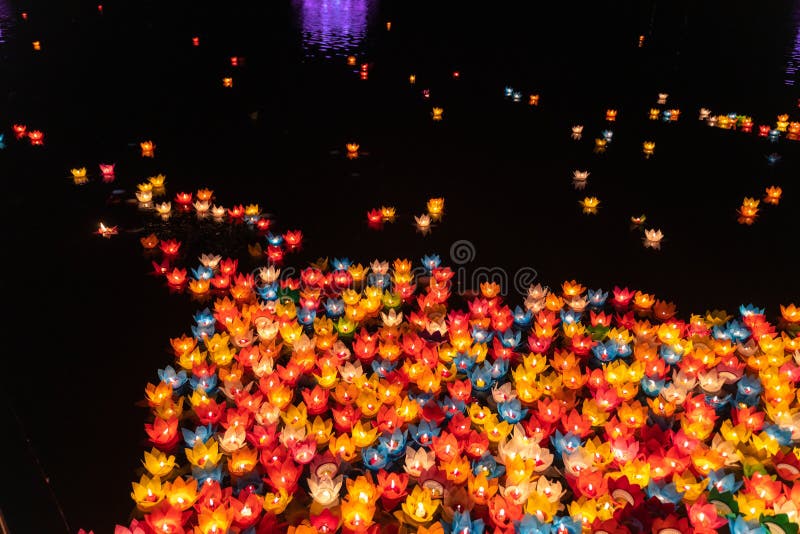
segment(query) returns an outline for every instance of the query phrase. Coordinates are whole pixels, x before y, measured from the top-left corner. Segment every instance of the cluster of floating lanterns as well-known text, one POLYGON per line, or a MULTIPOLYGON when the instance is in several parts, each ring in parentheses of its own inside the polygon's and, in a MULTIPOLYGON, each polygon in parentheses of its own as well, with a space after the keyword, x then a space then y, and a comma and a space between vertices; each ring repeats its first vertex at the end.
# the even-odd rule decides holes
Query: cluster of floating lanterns
MULTIPOLYGON (((44 134, 41 130, 35 129, 30 130, 26 124, 13 124, 12 129, 14 136, 16 140, 28 140, 31 146, 44 146, 44 134)), ((0 134, 0 148, 5 148, 4 138, 4 134, 0 134)))
POLYGON ((736 319, 720 311, 680 320, 673 305, 644 292, 615 287, 613 292, 587 289, 573 280, 556 291, 532 285, 523 306, 509 307, 496 284, 486 283, 463 310, 449 305, 452 271, 435 256, 424 257, 418 272, 407 259, 365 266, 343 259, 305 269, 298 278, 282 277, 276 266, 262 268, 256 275, 240 273, 234 260, 205 255, 200 261, 210 272, 248 280, 195 315, 191 332, 170 340, 175 358, 144 391, 152 417, 144 427, 152 447, 143 454, 143 473, 131 491, 139 515, 129 527, 156 532, 211 532, 376 533, 400 528, 425 534, 499 532, 533 534, 716 532, 725 525, 732 533, 797 532, 800 495, 800 416, 797 384, 800 379, 800 311, 793 305, 781 307, 781 319, 772 325, 761 308, 742 306, 736 319))
POLYGON ((771 142, 776 142, 782 137, 788 140, 795 141, 800 141, 800 121, 790 121, 788 114, 784 114, 778 115, 774 124, 760 124, 754 128, 754 123, 752 117, 735 113, 712 115, 709 109, 704 108, 700 110, 699 119, 705 121, 708 126, 729 130, 739 131, 745 133, 752 133, 755 131, 759 137, 768 138, 771 142))
MULTIPOLYGON (((419 215, 414 215, 414 225, 419 233, 426 235, 430 232, 435 222, 441 221, 444 214, 444 198, 437 197, 428 199, 426 206, 426 212, 419 215)), ((367 221, 370 228, 378 230, 382 229, 385 223, 394 223, 396 219, 396 208, 392 206, 381 206, 383 207, 371 209, 367 213, 367 221)))
MULTIPOLYGON (((738 217, 739 224, 752 225, 755 221, 759 212, 759 208, 761 200, 750 197, 745 197, 742 202, 741 206, 737 209, 738 217)), ((766 188, 763 200, 764 204, 779 205, 782 194, 782 188, 778 186, 770 186, 766 188)))

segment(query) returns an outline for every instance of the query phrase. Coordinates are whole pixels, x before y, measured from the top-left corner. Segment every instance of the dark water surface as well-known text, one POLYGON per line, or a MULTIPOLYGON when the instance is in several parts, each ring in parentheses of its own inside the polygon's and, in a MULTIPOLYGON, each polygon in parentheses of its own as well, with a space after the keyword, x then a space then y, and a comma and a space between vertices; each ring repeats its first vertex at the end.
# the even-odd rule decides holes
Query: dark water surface
MULTIPOLYGON (((468 239, 475 253, 467 268, 498 266, 513 274, 523 267, 535 270, 538 281, 552 286, 573 277, 592 287, 630 286, 676 302, 681 315, 753 302, 776 316, 779 303, 798 302, 799 143, 708 128, 696 119, 699 108, 753 115, 756 124, 773 124, 778 113, 799 114, 800 1, 745 2, 635 1, 532 3, 421 2, 406 0, 303 0, 260 2, 104 2, 102 15, 95 3, 0 0, 0 127, 8 147, 0 152, 5 236, 2 284, 5 299, 3 437, 5 472, 0 504, 14 533, 62 532, 66 529, 41 474, 45 472, 72 532, 83 526, 102 534, 127 518, 133 504, 128 495, 144 445, 144 409, 135 405, 158 369, 171 361, 168 340, 188 331, 197 304, 167 291, 142 255, 136 230, 153 221, 111 194, 119 187, 130 199, 136 184, 157 173, 166 173, 168 192, 211 187, 222 204, 257 203, 274 216, 280 229, 301 228, 307 237, 304 253, 288 260, 293 265, 322 256, 348 256, 361 262, 438 253, 446 259, 452 243, 468 239), (738 225, 735 212, 744 196, 758 197, 773 183, 785 190, 780 206, 765 206, 754 226, 738 225), (428 236, 417 235, 411 223, 431 196, 446 197, 445 220, 428 236), (643 248, 640 233, 629 230, 629 216, 642 214, 666 235, 660 252, 643 248), (379 233, 366 227, 365 211, 385 204, 397 206, 399 220, 379 233), (684 113, 675 125, 646 120, 659 91, 684 113), (620 110, 606 154, 592 153, 608 107, 620 110), (15 141, 10 126, 18 122, 46 132, 44 148, 15 141), (506 85, 542 96, 538 109, 503 98, 506 85), (98 163, 117 162, 116 183, 104 185, 96 179, 98 163), (597 216, 582 215, 577 201, 589 194, 603 201, 597 216), (591 171, 587 190, 575 192, 569 180, 575 168, 591 171), (120 225, 120 236, 105 240, 92 233, 100 221, 120 225), (69 168, 87 166, 93 180, 79 188, 71 183, 69 168), (365 156, 351 162, 342 155, 346 141, 359 141, 365 156), (344 61, 350 53, 369 66, 368 81, 344 61), (140 158, 138 142, 155 140, 156 159, 140 158), (640 152, 643 140, 657 141, 655 155, 647 160, 640 152), (444 107, 444 121, 435 124, 429 116, 433 105, 444 107), (570 140, 570 126, 585 124, 584 139, 570 140), (231 67, 230 56, 244 57, 243 66, 231 67), (232 90, 221 87, 225 76, 235 78, 232 90), (776 165, 767 164, 771 153, 783 156, 776 165)), ((194 229, 194 243, 211 236, 203 251, 236 254, 243 243, 226 241, 225 231, 194 229)))

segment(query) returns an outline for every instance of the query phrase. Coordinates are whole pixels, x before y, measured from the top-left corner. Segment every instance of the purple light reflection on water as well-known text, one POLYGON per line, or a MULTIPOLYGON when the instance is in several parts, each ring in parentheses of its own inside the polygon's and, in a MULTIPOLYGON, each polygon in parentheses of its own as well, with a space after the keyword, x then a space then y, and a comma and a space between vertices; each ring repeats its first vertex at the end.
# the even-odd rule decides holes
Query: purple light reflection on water
POLYGON ((0 0, 0 44, 5 43, 6 41, 6 34, 11 26, 13 11, 11 7, 6 0, 0 0))
POLYGON ((320 57, 330 58, 336 56, 345 56, 356 52, 366 36, 368 24, 368 17, 374 0, 295 0, 294 5, 302 27, 303 39, 303 46, 307 57, 320 57))
POLYGON ((795 4, 793 19, 796 31, 794 41, 788 57, 786 68, 786 75, 785 84, 789 86, 795 85, 797 81, 797 76, 800 69, 800 0, 797 0, 795 4))

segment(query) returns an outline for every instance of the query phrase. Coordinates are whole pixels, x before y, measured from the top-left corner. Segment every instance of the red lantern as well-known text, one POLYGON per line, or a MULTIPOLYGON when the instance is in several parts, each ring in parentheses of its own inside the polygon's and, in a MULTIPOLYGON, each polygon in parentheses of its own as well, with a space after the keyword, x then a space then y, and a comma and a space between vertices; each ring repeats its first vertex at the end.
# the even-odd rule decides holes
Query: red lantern
POLYGON ((167 273, 166 277, 169 285, 174 286, 179 286, 183 284, 186 279, 187 273, 186 269, 174 268, 171 272, 167 273))
POLYGON ((200 41, 199 37, 195 36, 196 37, 192 37, 192 43, 195 47, 199 46, 200 42, 200 41))
POLYGON ((190 205, 192 202, 193 195, 189 192, 179 192, 176 194, 175 201, 176 203, 184 207, 190 205))
POLYGON ((230 217, 235 219, 243 217, 245 211, 243 206, 242 205, 238 205, 228 209, 228 213, 230 217))
POLYGON ((271 224, 271 223, 270 219, 263 218, 259 218, 256 223, 256 226, 258 230, 263 232, 268 230, 271 224))
POLYGON ((283 250, 280 246, 268 245, 266 254, 269 260, 276 263, 282 262, 284 254, 283 250))
POLYGON ((36 146, 42 146, 43 144, 44 133, 38 130, 35 130, 28 133, 28 135, 31 145, 36 146))
POLYGON ((769 125, 759 125, 758 129, 759 131, 758 133, 759 137, 766 137, 769 135, 770 129, 771 129, 769 125))
POLYGON ((284 238, 287 245, 292 248, 297 247, 301 244, 303 236, 302 231, 298 230, 288 231, 284 234, 284 238))
POLYGON ((160 248, 163 253, 168 256, 172 256, 177 255, 179 251, 181 246, 181 242, 173 239, 167 240, 162 240, 160 244, 160 248))
POLYGON ((20 139, 26 135, 27 131, 27 127, 24 125, 18 124, 14 124, 13 126, 13 130, 15 135, 17 139, 20 139))

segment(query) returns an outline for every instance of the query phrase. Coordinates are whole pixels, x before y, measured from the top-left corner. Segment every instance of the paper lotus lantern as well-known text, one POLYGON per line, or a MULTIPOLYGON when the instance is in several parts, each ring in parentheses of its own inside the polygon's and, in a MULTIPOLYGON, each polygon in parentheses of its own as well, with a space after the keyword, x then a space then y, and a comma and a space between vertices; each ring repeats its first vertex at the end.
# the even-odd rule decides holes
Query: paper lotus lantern
POLYGON ((38 130, 33 130, 28 133, 28 137, 31 145, 34 146, 42 146, 44 143, 44 133, 38 130))
POLYGON ((614 109, 608 109, 605 115, 606 121, 611 122, 615 121, 617 117, 618 112, 614 109))
POLYGON ((581 189, 585 188, 590 172, 586 171, 575 170, 573 173, 572 180, 573 186, 577 189, 581 189))
POLYGON ((391 206, 382 206, 380 209, 382 221, 385 222, 393 222, 396 215, 396 208, 391 206))
POLYGON ((583 213, 588 214, 596 214, 600 203, 600 200, 596 197, 586 197, 578 203, 582 206, 583 213))
POLYGON ((665 105, 667 101, 669 95, 666 93, 658 93, 657 104, 660 105, 665 105))
POLYGON ((162 216, 169 216, 172 210, 171 206, 171 202, 166 201, 166 202, 159 203, 155 205, 156 212, 162 216))
POLYGON ((357 60, 356 56, 352 55, 349 55, 347 58, 347 65, 350 66, 355 66, 357 62, 357 60))
POLYGON ((99 164, 100 171, 104 182, 110 182, 114 180, 115 176, 115 164, 99 164))
POLYGON ((701 108, 699 111, 698 119, 701 120, 705 120, 709 119, 711 112, 711 110, 707 108, 701 108))
POLYGON ((141 155, 143 157, 148 157, 153 158, 154 156, 155 144, 151 141, 144 141, 140 143, 141 155))
POLYGON ((153 195, 152 190, 140 190, 136 191, 135 195, 139 203, 144 204, 150 203, 153 199, 153 195))
POLYGON ((78 184, 82 184, 88 182, 87 174, 87 170, 84 166, 80 168, 74 168, 70 171, 73 178, 74 183, 78 184))
POLYGON ((357 159, 359 155, 359 151, 360 145, 357 143, 347 143, 346 145, 347 155, 348 159, 357 159))
POLYGON ((652 156, 654 153, 655 146, 655 142, 651 141, 646 141, 644 142, 643 143, 643 152, 646 157, 652 156))
POLYGON ((16 138, 20 139, 26 136, 27 134, 27 127, 26 125, 18 124, 14 124, 12 128, 16 138))
POLYGON ((646 220, 646 216, 643 214, 642 215, 636 216, 631 216, 630 221, 631 219, 631 223, 635 226, 639 226, 643 224, 646 220))
POLYGON ((109 238, 110 237, 118 234, 118 226, 106 226, 104 223, 100 222, 98 227, 97 233, 103 237, 109 238))
POLYGON ((573 140, 580 140, 582 137, 583 127, 584 129, 583 125, 574 125, 571 129, 571 136, 573 140))
POLYGON ((414 216, 415 222, 417 229, 422 232, 426 232, 430 230, 431 226, 431 216, 427 214, 423 214, 418 216, 414 216))
POLYGON ((410 74, 412 75, 409 75, 409 82, 412 86, 413 85, 416 83, 416 77, 414 74, 410 74))
POLYGON ((432 117, 434 121, 441 121, 443 117, 443 108, 439 107, 433 107, 432 110, 432 117))
POLYGON ((660 249, 662 238, 663 240, 663 232, 659 229, 649 229, 645 230, 644 237, 644 244, 645 248, 660 249))
POLYGON ((233 78, 231 77, 223 77, 222 80, 222 84, 224 88, 232 88, 233 86, 233 78))
POLYGON ((540 98, 540 94, 532 94, 530 95, 529 96, 529 105, 532 106, 538 106, 540 98))
POLYGON ((37 40, 32 42, 33 50, 38 51, 42 50, 41 49, 41 42, 37 40))
POLYGON ((775 205, 779 204, 782 194, 782 188, 778 186, 771 186, 766 188, 764 202, 775 205))
POLYGON ((605 138, 597 138, 596 137, 595 142, 594 152, 600 154, 605 152, 608 142, 605 138))
POLYGON ((157 174, 159 175, 152 176, 148 178, 149 184, 154 188, 160 188, 164 187, 166 178, 164 174, 157 174))
POLYGON ((192 193, 188 192, 177 192, 174 201, 180 206, 185 207, 191 205, 193 197, 192 193))
POLYGON ((649 114, 648 116, 650 120, 657 120, 659 117, 661 112, 660 109, 656 108, 652 108, 649 110, 649 114))

